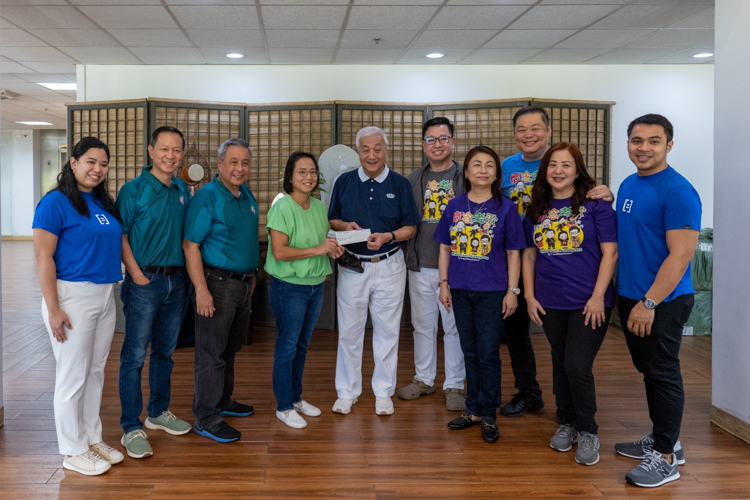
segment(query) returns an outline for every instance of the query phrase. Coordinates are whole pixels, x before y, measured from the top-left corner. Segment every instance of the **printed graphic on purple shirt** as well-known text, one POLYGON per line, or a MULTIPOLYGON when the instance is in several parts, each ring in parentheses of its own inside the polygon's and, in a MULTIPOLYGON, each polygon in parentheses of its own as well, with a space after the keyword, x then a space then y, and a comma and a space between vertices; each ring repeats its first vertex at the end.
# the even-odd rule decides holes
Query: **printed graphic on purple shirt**
MULTIPOLYGON (((535 297, 544 308, 568 310, 584 308, 593 293, 598 276, 602 255, 600 243, 617 241, 616 215, 611 205, 605 202, 586 201, 579 209, 577 214, 573 215, 571 199, 553 200, 552 207, 533 223, 527 217, 523 223, 528 245, 538 248, 535 269, 535 297)), ((611 307, 613 291, 611 283, 605 295, 605 307, 611 307)))

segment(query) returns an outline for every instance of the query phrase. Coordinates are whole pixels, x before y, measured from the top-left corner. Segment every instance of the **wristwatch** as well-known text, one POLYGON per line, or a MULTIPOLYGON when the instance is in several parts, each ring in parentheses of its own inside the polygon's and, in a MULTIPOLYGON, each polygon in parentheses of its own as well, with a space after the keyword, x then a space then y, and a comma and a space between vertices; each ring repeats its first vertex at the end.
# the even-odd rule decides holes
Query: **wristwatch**
POLYGON ((647 309, 653 310, 657 307, 657 303, 655 301, 644 296, 641 300, 644 304, 647 309))
POLYGON ((521 291, 521 289, 517 287, 512 287, 510 286, 506 289, 509 291, 513 292, 516 296, 520 295, 521 291))
POLYGON ((396 243, 396 236, 394 232, 393 231, 389 231, 392 237, 392 239, 390 243, 396 243))

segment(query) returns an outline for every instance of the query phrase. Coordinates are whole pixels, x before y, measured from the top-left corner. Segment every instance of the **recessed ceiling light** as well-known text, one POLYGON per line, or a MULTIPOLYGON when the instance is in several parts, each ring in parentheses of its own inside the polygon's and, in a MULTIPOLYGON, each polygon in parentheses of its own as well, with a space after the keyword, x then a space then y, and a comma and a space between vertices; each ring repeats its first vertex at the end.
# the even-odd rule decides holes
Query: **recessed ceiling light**
POLYGON ((50 125, 54 125, 52 123, 40 121, 17 121, 14 123, 32 126, 50 125))
POLYGON ((226 57, 236 59, 243 58, 244 56, 244 54, 234 52, 232 53, 228 53, 227 52, 226 57))
POLYGON ((68 91, 77 89, 77 83, 38 83, 38 85, 42 86, 51 90, 68 90, 68 91))
POLYGON ((426 55, 427 58, 430 58, 435 59, 444 57, 444 54, 435 52, 437 53, 431 53, 426 55))
POLYGON ((696 54, 692 57, 697 58, 705 58, 710 57, 714 55, 713 53, 698 53, 700 54, 696 54))

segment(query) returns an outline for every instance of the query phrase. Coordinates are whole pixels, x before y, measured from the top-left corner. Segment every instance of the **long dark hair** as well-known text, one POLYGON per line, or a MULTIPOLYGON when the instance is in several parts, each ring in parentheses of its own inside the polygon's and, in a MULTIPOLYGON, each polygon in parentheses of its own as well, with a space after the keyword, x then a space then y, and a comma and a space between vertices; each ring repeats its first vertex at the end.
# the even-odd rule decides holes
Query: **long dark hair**
MULTIPOLYGON (((69 159, 65 164, 57 178, 57 185, 50 191, 58 191, 65 195, 70 201, 78 213, 90 219, 90 214, 88 206, 81 193, 69 159)), ((121 222, 120 214, 113 199, 107 189, 105 179, 96 186, 93 190, 97 204, 121 222)), ((93 148, 104 150, 109 161, 110 155, 108 146, 96 137, 84 137, 75 145, 70 156, 79 162, 87 151, 93 148)))
POLYGON ((579 149, 574 143, 560 142, 548 149, 541 161, 536 179, 533 185, 531 193, 531 200, 525 216, 534 224, 552 205, 553 196, 551 187, 547 180, 547 171, 552 154, 557 151, 566 150, 570 153, 576 163, 576 171, 578 175, 574 182, 574 192, 572 196, 572 212, 574 216, 578 215, 579 209, 586 199, 586 193, 596 185, 596 181, 590 176, 584 162, 583 157, 579 149))
POLYGON ((314 189, 318 187, 319 181, 319 169, 317 161, 311 153, 296 151, 290 155, 286 164, 283 182, 283 189, 287 194, 291 194, 293 190, 292 178, 296 164, 301 158, 310 158, 314 164, 317 173, 316 182, 314 189))
POLYGON ((501 187, 502 170, 501 169, 501 162, 496 152, 490 147, 482 145, 478 145, 470 149, 467 153, 463 162, 464 174, 464 190, 467 194, 471 189, 471 184, 467 176, 467 169, 470 161, 478 154, 482 153, 490 155, 496 164, 496 177, 491 186, 491 192, 493 197, 497 200, 499 205, 502 204, 503 197, 501 187))

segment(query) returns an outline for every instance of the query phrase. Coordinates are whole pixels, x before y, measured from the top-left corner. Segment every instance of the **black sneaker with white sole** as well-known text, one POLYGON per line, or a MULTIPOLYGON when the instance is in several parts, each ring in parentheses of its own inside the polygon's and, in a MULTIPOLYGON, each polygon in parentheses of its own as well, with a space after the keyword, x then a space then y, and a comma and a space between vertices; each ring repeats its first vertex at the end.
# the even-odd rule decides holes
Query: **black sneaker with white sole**
MULTIPOLYGON (((654 440, 652 432, 649 432, 638 441, 634 442, 617 443, 614 448, 618 454, 631 458, 643 460, 653 451, 654 440)), ((686 461, 685 460, 684 451, 679 440, 676 443, 673 451, 678 465, 684 465, 686 461)))

